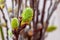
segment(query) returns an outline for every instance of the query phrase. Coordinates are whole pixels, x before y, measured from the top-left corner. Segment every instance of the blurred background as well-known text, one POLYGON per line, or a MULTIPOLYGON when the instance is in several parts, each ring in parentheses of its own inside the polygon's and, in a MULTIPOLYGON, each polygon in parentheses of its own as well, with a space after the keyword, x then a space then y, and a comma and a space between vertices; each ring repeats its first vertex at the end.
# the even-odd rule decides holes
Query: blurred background
MULTIPOLYGON (((47 40, 60 40, 60 4, 59 2, 57 9, 52 13, 54 13, 50 20, 48 21, 50 22, 49 25, 53 25, 52 24, 58 27, 57 28, 55 31, 48 33, 48 36, 44 39, 47 40)), ((45 19, 43 20, 46 20, 47 16, 46 18, 47 14, 47 11, 50 4, 50 0, 47 0, 45 12, 46 14, 45 15, 45 19)), ((6 0, 7 8, 12 8, 12 1, 10 0, 6 0)), ((5 6, 3 10, 6 16, 6 19, 9 20, 8 16, 9 18, 8 13, 6 8, 5 6)), ((40 0, 39 6, 39 10, 42 10, 43 2, 43 0, 40 0)), ((5 36, 4 34, 5 40, 6 40, 6 35, 7 37, 6 32, 6 28, 4 26, 3 29, 5 36)), ((4 23, 4 19, 3 21, 1 10, 0 13, 1 23, 4 23)), ((10 21, 8 21, 8 25, 11 30, 10 21)), ((14 7, 15 11, 18 5, 15 6, 15 2, 14 5, 14 7)), ((2 40, 1 37, 1 32, 0 35, 0 40, 2 40)), ((27 4, 29 7, 29 0, 27 4)), ((24 4, 25 0, 23 0, 23 4, 24 4)), ((9 36, 9 40, 13 40, 10 38, 9 36)), ((53 4, 55 1, 56 0, 53 0, 53 4)), ((23 6, 23 7, 24 7, 25 6, 23 6)), ((10 14, 11 16, 11 13, 10 14)), ((40 19, 40 16, 39 17, 40 19)))

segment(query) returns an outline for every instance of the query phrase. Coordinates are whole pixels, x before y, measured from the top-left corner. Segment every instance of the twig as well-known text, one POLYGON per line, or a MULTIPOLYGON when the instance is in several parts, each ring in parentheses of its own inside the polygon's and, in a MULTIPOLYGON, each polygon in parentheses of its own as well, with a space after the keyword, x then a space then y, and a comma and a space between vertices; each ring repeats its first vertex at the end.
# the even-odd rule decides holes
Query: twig
POLYGON ((59 3, 59 1, 56 1, 54 4, 54 5, 50 13, 48 14, 50 14, 46 21, 48 21, 51 17, 54 11, 56 10, 59 3))
POLYGON ((52 6, 52 0, 50 0, 50 5, 48 9, 48 11, 47 18, 49 15, 50 9, 52 6))
POLYGON ((26 26, 26 24, 24 25, 20 28, 17 29, 19 30, 14 30, 12 31, 15 37, 15 38, 12 39, 17 40, 18 40, 20 31, 24 29, 26 26))
POLYGON ((50 14, 47 19, 46 21, 46 25, 44 29, 43 35, 42 36, 42 40, 43 40, 44 36, 45 33, 49 23, 49 19, 50 19, 53 13, 57 8, 57 6, 59 3, 59 1, 56 1, 54 4, 54 5, 51 12, 50 13, 50 14))
POLYGON ((27 7, 27 0, 25 0, 25 7, 27 7))
POLYGON ((35 21, 35 9, 36 11, 35 7, 36 5, 35 4, 37 0, 30 0, 30 6, 33 10, 33 32, 34 36, 33 34, 33 40, 36 40, 36 34, 35 30, 37 29, 37 25, 35 21))
MULTIPOLYGON (((59 1, 56 1, 54 4, 54 5, 50 13, 48 14, 50 14, 46 21, 46 23, 48 23, 50 18, 51 18, 52 15, 55 10, 56 10, 59 3, 59 1)), ((46 27, 47 27, 47 26, 46 25, 46 27)), ((46 30, 46 29, 45 28, 45 30, 46 30)))
POLYGON ((5 5, 7 12, 10 22, 11 20, 11 19, 9 15, 8 8, 6 2, 6 0, 5 1, 5 5))
MULTIPOLYGON (((7 18, 6 20, 5 15, 2 9, 0 8, 1 11, 3 15, 3 17, 6 23, 7 23, 7 18)), ((8 25, 6 25, 7 29, 7 40, 9 40, 8 35, 8 25)))
POLYGON ((44 26, 43 27, 44 17, 45 12, 46 2, 48 0, 44 0, 43 8, 42 13, 41 19, 42 29, 40 31, 40 40, 41 40, 42 36, 42 33, 44 26))
POLYGON ((2 40, 4 40, 4 36, 3 31, 1 26, 0 25, 1 36, 2 36, 2 40))
MULTIPOLYGON (((3 30, 1 25, 0 23, 0 30, 2 38, 2 40, 4 40, 4 35, 3 30)), ((0 22, 1 24, 1 19, 0 18, 0 22)))
POLYGON ((20 14, 19 15, 19 11, 22 12, 20 11, 21 9, 22 0, 18 0, 17 3, 18 1, 18 7, 17 18, 18 18, 20 14))
MULTIPOLYGON (((30 0, 30 6, 33 10, 33 31, 35 29, 34 26, 34 17, 35 13, 34 6, 34 0, 30 0)), ((34 36, 33 35, 33 40, 34 40, 34 36)), ((33 32, 35 35, 34 31, 33 32)))
POLYGON ((17 4, 17 0, 15 0, 16 5, 17 4))
POLYGON ((36 32, 37 28, 38 18, 39 13, 40 15, 39 11, 38 6, 39 8, 39 1, 41 0, 30 0, 30 7, 32 7, 34 12, 33 17, 33 29, 34 31, 33 40, 36 40, 36 36, 38 35, 36 35, 37 31, 36 32), (36 22, 35 19, 35 15, 36 17, 36 22))
POLYGON ((13 17, 15 17, 14 10, 14 0, 12 0, 12 13, 13 17))

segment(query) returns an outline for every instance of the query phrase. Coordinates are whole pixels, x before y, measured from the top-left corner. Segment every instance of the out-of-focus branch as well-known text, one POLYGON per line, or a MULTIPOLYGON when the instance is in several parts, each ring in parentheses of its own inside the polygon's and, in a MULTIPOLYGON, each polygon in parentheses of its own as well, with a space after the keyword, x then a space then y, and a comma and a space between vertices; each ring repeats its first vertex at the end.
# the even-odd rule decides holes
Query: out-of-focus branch
POLYGON ((27 7, 27 0, 25 0, 25 7, 27 7))
MULTIPOLYGON (((21 12, 21 8, 22 0, 18 0, 17 3, 18 1, 18 7, 17 18, 19 17, 19 10, 21 12)), ((22 13, 20 13, 20 14, 21 14, 22 13)))
POLYGON ((49 23, 49 21, 54 11, 56 10, 59 3, 59 1, 56 1, 53 6, 51 12, 50 12, 48 17, 46 21, 46 24, 44 30, 42 37, 42 40, 43 40, 44 36, 45 33, 49 23))
POLYGON ((44 0, 43 5, 42 14, 41 19, 41 23, 43 26, 43 22, 45 13, 46 1, 47 0, 44 0))
POLYGON ((8 35, 8 27, 7 18, 6 20, 5 15, 2 9, 0 8, 1 11, 3 15, 3 19, 4 19, 7 25, 6 24, 7 30, 7 40, 9 40, 8 35))
MULTIPOLYGON (((34 6, 34 0, 30 0, 30 6, 33 10, 33 34, 35 34, 34 30, 35 30, 34 24, 35 26, 34 21, 34 17, 35 13, 34 6)), ((33 36, 33 40, 34 40, 35 36, 33 36)))
MULTIPOLYGON (((53 13, 57 8, 58 5, 60 1, 56 1, 54 4, 54 6, 52 8, 51 12, 48 14, 50 14, 47 19, 46 22, 48 24, 49 21, 53 13)), ((46 32, 46 30, 48 26, 48 25, 46 25, 45 30, 46 32)))
POLYGON ((43 5, 42 14, 41 19, 42 29, 40 31, 40 40, 42 40, 42 33, 44 26, 43 27, 44 17, 45 13, 46 1, 48 0, 44 0, 43 5))
POLYGON ((14 0, 12 0, 12 12, 13 18, 15 16, 14 11, 14 0))
POLYGON ((1 36, 2 36, 2 40, 4 40, 4 34, 1 26, 0 25, 1 36))
POLYGON ((10 21, 11 21, 11 19, 9 15, 8 8, 6 2, 6 0, 5 1, 5 5, 8 16, 10 21))
POLYGON ((2 38, 2 40, 4 40, 4 35, 3 30, 1 24, 1 18, 0 21, 0 30, 2 38))
POLYGON ((7 24, 7 18, 6 20, 5 15, 2 9, 0 8, 1 11, 3 15, 3 18, 7 24))
POLYGON ((33 17, 33 32, 34 36, 33 34, 33 40, 37 40, 36 36, 37 38, 37 30, 36 32, 37 28, 38 20, 38 16, 40 13, 39 12, 39 8, 38 10, 39 6, 39 1, 41 0, 30 0, 30 7, 33 8, 33 14, 34 12, 33 17), (36 16, 37 17, 35 17, 35 16, 36 16), (36 18, 36 21, 35 19, 36 18))
POLYGON ((17 0, 15 0, 15 4, 17 4, 17 0))
POLYGON ((41 0, 38 0, 36 3, 36 8, 35 6, 36 10, 36 25, 38 22, 38 17, 40 13, 39 10, 39 1, 41 0))
POLYGON ((53 13, 57 8, 58 5, 60 1, 56 1, 54 4, 54 6, 52 8, 51 12, 48 14, 50 14, 46 21, 48 21, 51 17, 53 13))
POLYGON ((47 18, 49 15, 50 9, 52 6, 52 0, 50 0, 50 5, 48 9, 48 11, 47 18))
POLYGON ((37 5, 35 5, 37 0, 30 0, 30 6, 33 10, 33 32, 34 36, 33 34, 33 40, 36 40, 36 34, 35 30, 37 29, 37 26, 35 22, 35 9, 36 11, 35 6, 37 5))

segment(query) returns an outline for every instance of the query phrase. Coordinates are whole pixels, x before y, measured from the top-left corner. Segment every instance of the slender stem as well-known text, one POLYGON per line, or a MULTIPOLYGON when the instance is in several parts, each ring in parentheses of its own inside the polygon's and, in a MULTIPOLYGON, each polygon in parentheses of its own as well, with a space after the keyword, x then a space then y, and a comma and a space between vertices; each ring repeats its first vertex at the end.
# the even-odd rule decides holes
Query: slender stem
POLYGON ((21 13, 21 8, 22 0, 18 0, 17 3, 18 1, 18 8, 17 17, 18 19, 19 15, 20 15, 22 14, 18 12, 20 11, 21 13))
POLYGON ((36 40, 36 35, 34 34, 36 34, 35 30, 37 29, 36 24, 34 20, 35 20, 35 12, 34 5, 36 0, 34 1, 35 0, 30 0, 30 6, 33 10, 33 31, 34 35, 33 36, 33 40, 36 40))
POLYGON ((31 40, 31 38, 32 37, 28 36, 28 40, 31 40))
MULTIPOLYGON (((0 8, 1 11, 3 15, 3 18, 7 24, 7 18, 6 20, 5 15, 2 9, 0 8)), ((9 40, 8 35, 8 25, 6 25, 7 29, 6 27, 7 31, 7 40, 9 40)))
POLYGON ((15 18, 14 9, 14 0, 12 0, 12 14, 15 18))
MULTIPOLYGON (((4 40, 4 35, 3 30, 1 25, 0 23, 0 30, 2 38, 2 40, 4 40)), ((1 23, 1 19, 0 22, 1 23)))
POLYGON ((9 15, 8 8, 6 2, 6 0, 5 1, 5 5, 6 9, 9 19, 10 22, 11 20, 11 19, 9 15))
POLYGON ((42 39, 42 31, 44 27, 43 25, 44 19, 45 10, 46 4, 46 0, 44 0, 43 8, 42 13, 41 19, 42 29, 40 31, 40 40, 42 39))
POLYGON ((59 3, 59 1, 57 1, 54 3, 54 7, 53 5, 51 12, 48 14, 50 14, 46 21, 48 21, 51 17, 54 11, 56 10, 59 3))
POLYGON ((50 5, 48 9, 48 11, 47 18, 49 15, 50 9, 52 6, 52 0, 50 0, 50 5))
POLYGON ((53 13, 57 8, 57 6, 59 3, 59 1, 56 1, 53 7, 51 12, 50 13, 50 14, 47 19, 46 21, 46 25, 44 29, 43 35, 42 36, 42 40, 44 39, 44 35, 48 26, 49 22, 49 20, 51 17, 53 13))
POLYGON ((3 31, 1 26, 0 25, 1 36, 2 36, 2 40, 4 40, 4 36, 3 31))

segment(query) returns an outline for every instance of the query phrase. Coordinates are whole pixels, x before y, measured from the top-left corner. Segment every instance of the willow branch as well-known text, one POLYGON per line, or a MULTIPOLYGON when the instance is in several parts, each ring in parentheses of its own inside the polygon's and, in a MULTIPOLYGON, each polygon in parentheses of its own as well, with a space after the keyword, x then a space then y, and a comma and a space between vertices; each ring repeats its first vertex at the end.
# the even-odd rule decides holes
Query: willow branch
POLYGON ((8 8, 6 2, 6 0, 5 1, 5 5, 7 12, 10 22, 11 20, 11 19, 9 15, 8 8))
POLYGON ((54 3, 54 7, 53 5, 51 12, 48 14, 50 14, 47 19, 46 21, 46 25, 44 29, 44 32, 42 38, 43 40, 44 36, 44 35, 48 26, 49 22, 50 19, 54 11, 56 10, 59 3, 59 1, 57 1, 54 3))
POLYGON ((17 18, 19 17, 19 11, 21 7, 22 1, 23 0, 19 0, 17 1, 18 3, 18 7, 17 18))
POLYGON ((25 7, 27 7, 27 0, 25 0, 25 7))
MULTIPOLYGON (((50 14, 47 19, 46 22, 48 24, 51 17, 54 11, 56 10, 59 3, 59 1, 56 1, 54 4, 54 5, 50 13, 48 14, 50 14)), ((46 31, 46 30, 48 26, 47 24, 45 31, 46 31)))
POLYGON ((37 28, 38 19, 38 15, 41 14, 39 12, 39 8, 38 10, 39 6, 39 1, 41 0, 30 0, 30 7, 33 8, 33 14, 34 12, 33 17, 33 32, 34 30, 33 40, 36 40, 37 38, 36 39, 37 35, 36 36, 37 32, 37 30, 36 32, 37 28), (36 17, 36 22, 35 19, 35 15, 36 17))
POLYGON ((4 36, 3 31, 1 26, 0 25, 1 36, 2 36, 2 40, 4 40, 4 36))
POLYGON ((57 1, 54 3, 54 7, 53 5, 51 12, 48 14, 50 14, 46 21, 50 21, 49 20, 51 17, 54 11, 56 10, 59 3, 59 1, 57 1))
POLYGON ((5 15, 2 9, 0 8, 1 11, 3 15, 3 18, 7 24, 6 26, 7 28, 7 40, 9 40, 8 35, 8 27, 7 18, 6 20, 5 15))
POLYGON ((41 22, 42 26, 43 26, 41 30, 40 31, 40 40, 41 40, 42 36, 42 31, 44 27, 43 25, 44 19, 45 12, 46 2, 48 0, 44 0, 43 4, 44 2, 42 11, 41 22))
POLYGON ((50 9, 52 6, 52 0, 50 0, 50 5, 48 9, 48 11, 47 18, 49 15, 50 9))
POLYGON ((34 35, 33 36, 33 40, 37 40, 35 39, 36 35, 35 37, 36 32, 34 32, 36 29, 35 20, 34 22, 35 18, 35 13, 34 4, 35 4, 34 0, 30 0, 30 6, 33 10, 33 31, 34 35))
POLYGON ((2 38, 2 40, 4 40, 4 35, 3 30, 1 24, 1 18, 0 21, 0 30, 2 38))
POLYGON ((16 5, 17 4, 17 0, 15 0, 16 5))
POLYGON ((14 0, 12 0, 12 12, 13 18, 15 16, 14 11, 14 0))

